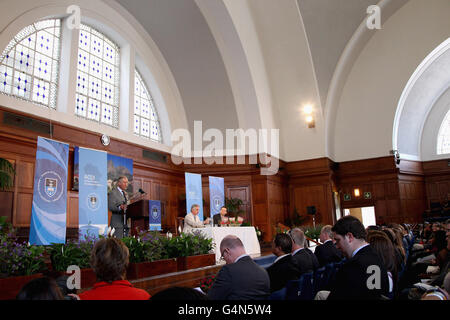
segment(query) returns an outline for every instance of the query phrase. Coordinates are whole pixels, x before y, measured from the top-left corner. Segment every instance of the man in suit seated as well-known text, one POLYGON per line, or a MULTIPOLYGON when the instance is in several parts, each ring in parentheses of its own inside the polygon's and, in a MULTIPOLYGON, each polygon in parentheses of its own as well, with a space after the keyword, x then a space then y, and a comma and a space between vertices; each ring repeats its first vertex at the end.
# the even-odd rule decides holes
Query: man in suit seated
POLYGON ((225 260, 226 265, 221 268, 212 287, 208 292, 208 298, 211 300, 262 300, 267 298, 270 293, 270 280, 266 270, 255 263, 246 253, 242 241, 237 237, 233 235, 228 235, 220 242, 221 258, 225 260))
POLYGON ((343 258, 342 252, 338 250, 333 242, 332 237, 332 230, 331 232, 332 226, 330 225, 325 225, 321 230, 320 236, 320 240, 322 244, 316 247, 314 252, 321 267, 329 263, 333 263, 341 261, 343 258))
POLYGON ((217 214, 213 216, 213 224, 216 225, 220 226, 221 225, 221 221, 226 221, 228 220, 227 213, 227 208, 224 206, 222 206, 220 210, 219 214, 217 214))
POLYGON ((327 300, 366 300, 381 299, 382 295, 386 296, 389 289, 389 282, 387 272, 379 257, 366 241, 366 231, 362 223, 356 217, 350 216, 345 216, 337 221, 332 229, 333 233, 333 237, 336 241, 336 247, 343 252, 344 256, 348 259, 337 272, 335 280, 331 285, 330 293, 327 300))
POLYGON ((272 245, 272 251, 277 257, 273 264, 267 268, 270 280, 270 288, 271 292, 279 290, 286 286, 286 283, 290 280, 297 280, 300 276, 300 271, 293 262, 293 259, 291 254, 292 248, 292 240, 290 236, 283 233, 278 233, 275 238, 272 245))
POLYGON ((197 228, 203 228, 205 225, 210 223, 210 219, 206 218, 204 221, 200 221, 199 216, 198 218, 199 210, 199 205, 194 203, 191 207, 191 212, 186 215, 184 221, 184 226, 183 231, 184 233, 188 233, 192 232, 192 229, 197 228))
POLYGON ((314 272, 318 267, 319 269, 319 264, 315 255, 308 249, 304 247, 306 241, 304 233, 301 229, 297 228, 293 228, 289 233, 291 237, 293 242, 292 251, 293 262, 296 266, 299 271, 300 271, 300 275, 304 273, 314 272))

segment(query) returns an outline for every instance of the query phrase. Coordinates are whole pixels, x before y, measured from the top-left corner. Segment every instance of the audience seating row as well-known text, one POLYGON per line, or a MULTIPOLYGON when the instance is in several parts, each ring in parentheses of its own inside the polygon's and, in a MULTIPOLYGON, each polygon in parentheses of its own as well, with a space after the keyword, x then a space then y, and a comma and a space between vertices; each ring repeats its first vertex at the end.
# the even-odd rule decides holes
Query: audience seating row
POLYGON ((313 300, 317 292, 328 289, 329 284, 333 281, 336 274, 339 269, 346 260, 342 260, 341 262, 328 264, 325 266, 318 269, 314 272, 302 274, 298 280, 289 280, 284 288, 274 292, 270 295, 269 300, 313 300))

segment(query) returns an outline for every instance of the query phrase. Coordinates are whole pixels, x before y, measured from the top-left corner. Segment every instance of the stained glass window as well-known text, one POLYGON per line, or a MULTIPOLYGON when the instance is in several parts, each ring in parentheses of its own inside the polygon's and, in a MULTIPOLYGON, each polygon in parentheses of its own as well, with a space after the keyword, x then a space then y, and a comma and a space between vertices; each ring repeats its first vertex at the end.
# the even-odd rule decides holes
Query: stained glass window
POLYGON ((152 98, 146 85, 138 71, 135 69, 135 84, 134 107, 134 134, 151 139, 158 142, 162 141, 159 119, 152 98))
POLYGON ((113 42, 105 36, 96 30, 86 25, 81 24, 78 48, 78 64, 76 84, 76 105, 75 114, 81 117, 112 126, 118 128, 119 122, 118 118, 119 98, 119 47, 113 42))
POLYGON ((20 31, 9 43, 0 56, 0 92, 6 94, 21 98, 35 103, 55 109, 56 107, 56 96, 58 81, 58 75, 60 52, 60 33, 61 28, 59 19, 52 19, 37 22, 28 26, 20 31))
POLYGON ((437 150, 437 154, 449 154, 450 152, 450 111, 448 111, 441 125, 438 136, 437 150))

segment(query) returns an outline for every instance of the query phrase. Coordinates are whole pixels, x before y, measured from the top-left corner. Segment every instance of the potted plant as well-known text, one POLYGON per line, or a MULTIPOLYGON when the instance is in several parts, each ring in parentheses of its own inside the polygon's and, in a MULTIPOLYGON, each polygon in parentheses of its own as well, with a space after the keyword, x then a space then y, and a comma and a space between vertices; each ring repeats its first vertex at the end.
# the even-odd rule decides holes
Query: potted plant
POLYGON ((77 240, 67 241, 67 244, 53 244, 47 248, 51 261, 53 270, 62 274, 66 273, 68 266, 75 265, 79 267, 81 272, 81 288, 87 288, 92 287, 96 281, 96 276, 90 264, 91 252, 98 238, 94 236, 86 235, 77 240))
POLYGON ((318 241, 319 237, 320 237, 320 233, 323 226, 321 225, 316 225, 315 227, 313 226, 307 226, 303 228, 306 236, 314 240, 318 241))
POLYGON ((243 205, 243 201, 241 199, 237 198, 225 198, 225 206, 227 209, 227 213, 230 218, 236 218, 236 219, 244 213, 245 212, 239 208, 243 205))
POLYGON ((13 185, 14 179, 13 179, 15 172, 13 165, 7 160, 3 158, 0 158, 0 191, 10 189, 13 185))
POLYGON ((211 253, 214 247, 211 239, 207 238, 199 231, 195 231, 192 233, 187 234, 183 233, 177 237, 168 238, 164 240, 164 247, 169 257, 177 257, 177 270, 180 271, 202 267, 215 264, 215 253, 211 253))
POLYGON ((7 223, 5 218, 1 216, 0 221, 0 299, 14 299, 22 287, 32 279, 42 277, 42 272, 47 269, 44 256, 45 247, 32 245, 25 242, 19 243, 16 238, 15 231, 9 223, 7 223))
POLYGON ((127 237, 122 239, 122 240, 128 248, 130 253, 130 262, 127 271, 127 279, 131 280, 149 277, 161 274, 175 272, 177 271, 177 266, 176 259, 172 258, 168 258, 168 254, 165 250, 163 243, 163 237, 158 232, 152 231, 149 232, 143 231, 136 237, 127 237))

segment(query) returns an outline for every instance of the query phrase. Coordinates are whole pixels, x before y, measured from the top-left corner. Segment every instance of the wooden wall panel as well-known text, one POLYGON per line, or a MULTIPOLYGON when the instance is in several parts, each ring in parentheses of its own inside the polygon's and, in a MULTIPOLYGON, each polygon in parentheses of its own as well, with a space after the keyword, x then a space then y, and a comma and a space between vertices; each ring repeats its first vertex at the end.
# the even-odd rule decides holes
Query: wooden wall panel
POLYGON ((70 192, 69 191, 68 196, 67 221, 66 221, 68 229, 69 228, 78 228, 79 220, 79 216, 78 212, 79 206, 79 202, 78 193, 76 192, 70 192))
MULTIPOLYGON (((315 222, 332 224, 335 218, 334 207, 333 190, 338 191, 341 208, 347 208, 363 206, 374 206, 378 222, 414 222, 420 219, 422 208, 427 208, 430 201, 442 202, 450 199, 450 168, 448 160, 422 162, 402 160, 400 165, 396 165, 393 157, 387 157, 336 163, 327 158, 323 158, 285 163, 280 160, 280 170, 276 176, 261 176, 259 168, 251 164, 235 165, 183 165, 177 166, 171 163, 169 154, 156 151, 167 156, 169 161, 165 163, 144 158, 142 150, 153 151, 118 139, 113 139, 107 148, 100 143, 100 134, 53 122, 53 138, 70 144, 69 162, 68 207, 68 227, 73 230, 78 226, 78 193, 72 190, 73 160, 73 147, 78 146, 102 150, 117 155, 133 159, 134 190, 141 188, 146 192, 145 199, 161 200, 163 211, 163 229, 174 231, 176 217, 186 215, 186 210, 180 196, 185 194, 184 171, 203 174, 204 182, 205 212, 209 212, 209 188, 206 176, 212 175, 224 178, 226 195, 241 198, 246 202, 244 208, 248 221, 261 228, 265 233, 265 240, 270 241, 273 234, 273 229, 277 222, 282 222, 291 217, 295 207, 301 214, 305 214, 306 206, 315 205, 318 212, 315 222), (359 187, 361 192, 368 191, 372 192, 372 199, 353 199, 349 201, 343 201, 343 193, 352 193, 354 187, 359 187)), ((30 220, 37 136, 42 134, 5 125, 0 127, 0 156, 9 159, 16 165, 15 187, 10 193, 0 192, 0 207, 3 215, 9 216, 16 226, 27 227, 30 220)), ((5 109, 0 107, 0 122, 5 109)), ((312 224, 311 218, 306 224, 312 224)))
POLYGON ((10 223, 12 222, 13 203, 14 197, 14 192, 8 192, 4 191, 6 192, 0 192, 0 217, 6 217, 6 221, 10 223))
POLYGON ((31 218, 32 202, 33 194, 27 193, 18 193, 17 196, 17 201, 16 205, 17 209, 17 213, 15 219, 14 224, 19 227, 28 227, 30 224, 31 218))

